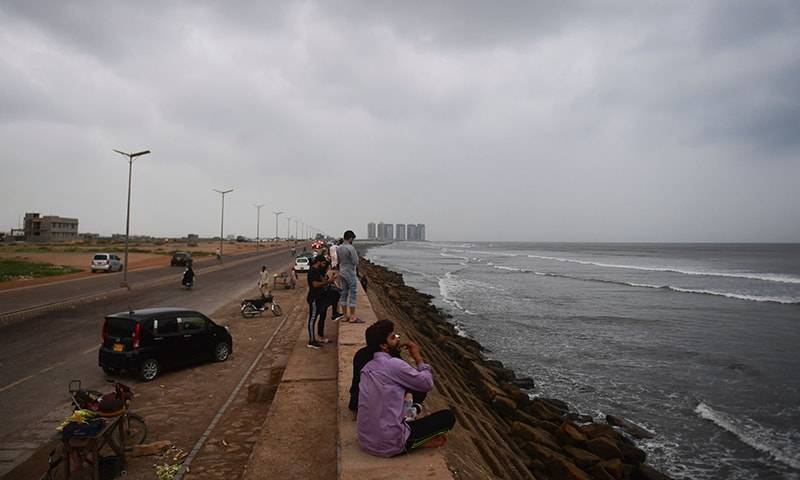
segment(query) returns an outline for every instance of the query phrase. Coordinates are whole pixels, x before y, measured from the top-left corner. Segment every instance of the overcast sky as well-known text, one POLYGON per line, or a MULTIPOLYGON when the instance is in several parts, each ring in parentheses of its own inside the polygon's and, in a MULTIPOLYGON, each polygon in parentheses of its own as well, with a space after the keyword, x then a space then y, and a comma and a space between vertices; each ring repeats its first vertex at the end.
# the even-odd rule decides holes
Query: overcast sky
POLYGON ((225 233, 256 236, 256 203, 262 203, 261 236, 274 236, 276 209, 335 235, 350 227, 365 237, 367 222, 425 223, 430 240, 650 241, 800 241, 800 1, 785 1, 469 2, 465 1, 265 2, 2 1, 0 13, 0 231, 13 228, 28 211, 79 218, 81 232, 124 233, 128 162, 111 149, 153 152, 134 162, 131 233, 178 236, 191 232, 211 237, 220 231, 220 196, 211 189, 236 189, 225 198, 225 233))

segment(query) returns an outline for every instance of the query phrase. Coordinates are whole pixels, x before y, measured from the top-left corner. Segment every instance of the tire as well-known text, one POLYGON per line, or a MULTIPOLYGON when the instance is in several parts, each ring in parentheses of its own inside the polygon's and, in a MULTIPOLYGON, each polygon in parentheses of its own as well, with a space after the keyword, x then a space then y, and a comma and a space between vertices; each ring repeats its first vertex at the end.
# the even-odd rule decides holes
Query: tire
POLYGON ((250 318, 254 317, 260 313, 258 311, 252 304, 248 303, 241 308, 241 313, 244 318, 250 318))
POLYGON ((283 312, 282 313, 282 309, 280 305, 276 303, 273 303, 271 309, 272 312, 274 316, 281 316, 283 312))
POLYGON ((150 358, 143 361, 140 367, 139 371, 139 375, 142 380, 146 382, 152 381, 154 379, 160 374, 160 364, 154 358, 150 358))
POLYGON ((97 270, 95 269, 91 269, 91 273, 97 273, 97 270))
POLYGON ((102 365, 102 369, 105 374, 109 376, 113 376, 117 374, 118 373, 117 369, 111 367, 103 366, 102 365))
POLYGON ((213 353, 213 359, 217 362, 221 362, 225 361, 229 358, 230 352, 230 348, 227 342, 219 342, 215 347, 213 353))
MULTIPOLYGON (((133 413, 128 413, 125 417, 121 418, 118 422, 127 422, 126 427, 126 431, 127 435, 125 441, 126 450, 132 450, 134 445, 138 445, 145 442, 147 435, 147 427, 143 418, 137 414, 133 413)), ((119 427, 119 423, 114 428, 115 431, 110 434, 109 442, 117 449, 119 449, 119 435, 117 431, 119 427)))

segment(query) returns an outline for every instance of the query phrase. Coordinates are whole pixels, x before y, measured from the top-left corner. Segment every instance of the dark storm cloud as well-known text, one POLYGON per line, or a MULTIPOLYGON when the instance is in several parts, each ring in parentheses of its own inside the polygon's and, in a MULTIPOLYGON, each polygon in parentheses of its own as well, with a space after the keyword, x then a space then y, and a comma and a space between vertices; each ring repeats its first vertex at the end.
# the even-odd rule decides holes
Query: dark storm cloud
POLYGON ((237 188, 225 203, 231 230, 253 235, 253 203, 263 203, 333 232, 345 224, 360 230, 367 221, 428 222, 431 238, 480 239, 506 225, 518 225, 511 238, 566 240, 743 240, 800 238, 800 214, 785 206, 798 201, 791 179, 800 174, 798 4, 794 2, 453 2, 101 2, 14 2, 0 3, 0 141, 4 146, 2 167, 15 173, 0 184, 0 229, 16 223, 19 212, 36 209, 80 217, 85 231, 119 232, 120 221, 94 213, 92 202, 76 192, 95 191, 116 208, 124 207, 125 167, 110 148, 149 148, 155 152, 135 165, 135 199, 139 231, 214 234, 219 200, 210 188, 237 188), (33 182, 50 187, 32 193, 23 187, 33 182), (306 191, 320 192, 323 200, 314 200, 306 191))

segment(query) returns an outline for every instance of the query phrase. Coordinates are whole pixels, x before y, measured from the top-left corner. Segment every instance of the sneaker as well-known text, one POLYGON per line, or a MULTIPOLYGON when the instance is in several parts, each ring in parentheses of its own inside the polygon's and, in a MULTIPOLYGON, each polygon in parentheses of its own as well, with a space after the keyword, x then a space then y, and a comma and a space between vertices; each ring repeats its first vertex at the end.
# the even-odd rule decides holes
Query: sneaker
POLYGON ((315 349, 319 349, 323 346, 321 344, 315 341, 308 343, 307 346, 309 348, 315 349))
POLYGON ((320 337, 317 341, 317 342, 322 344, 326 344, 330 343, 330 340, 326 337, 320 337))
POLYGON ((332 318, 332 321, 339 321, 337 320, 345 315, 342 313, 336 313, 338 314, 334 314, 332 318))

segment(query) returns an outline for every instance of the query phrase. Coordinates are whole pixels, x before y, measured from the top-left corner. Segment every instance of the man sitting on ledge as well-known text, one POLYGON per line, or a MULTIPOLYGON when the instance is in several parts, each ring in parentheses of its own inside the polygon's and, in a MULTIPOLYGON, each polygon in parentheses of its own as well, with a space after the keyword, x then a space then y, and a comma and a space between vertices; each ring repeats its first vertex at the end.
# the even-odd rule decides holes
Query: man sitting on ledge
POLYGON ((361 369, 357 422, 357 437, 362 449, 376 456, 389 457, 424 447, 439 447, 447 441, 445 435, 456 424, 452 410, 441 410, 421 419, 405 422, 404 400, 407 391, 429 392, 433 387, 433 379, 430 366, 423 361, 419 347, 412 342, 400 343, 400 336, 394 333, 391 322, 377 322, 366 329, 367 345, 375 350, 374 358, 361 369), (406 348, 418 367, 413 367, 400 357, 400 348, 406 348))

